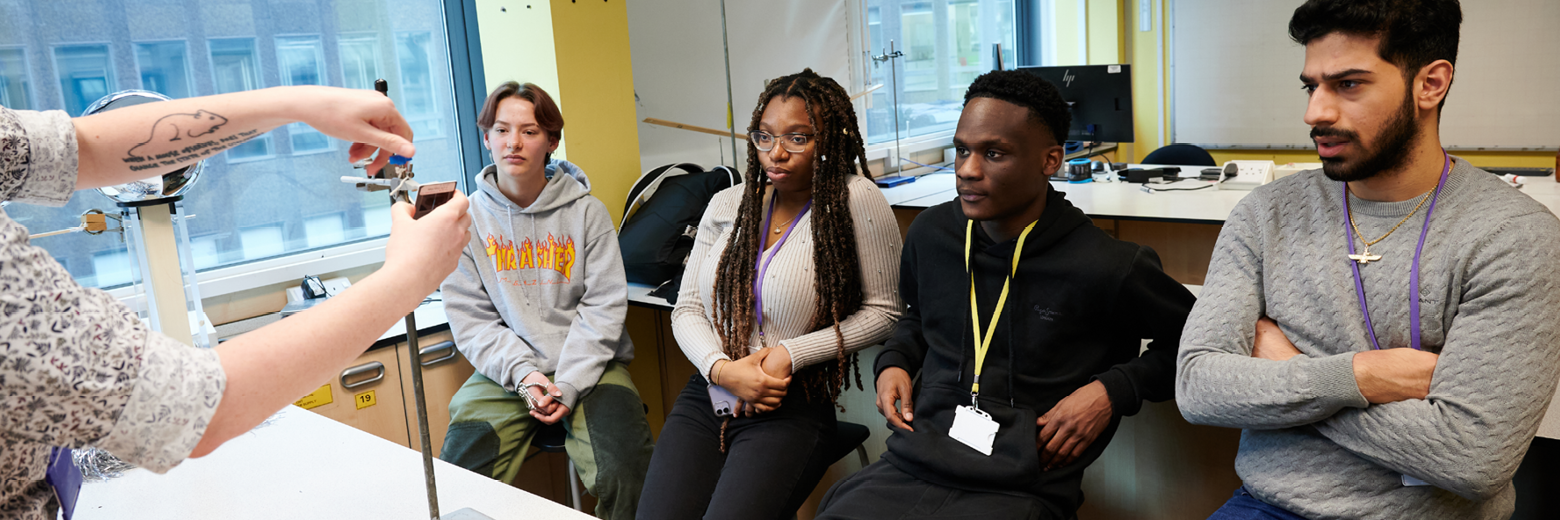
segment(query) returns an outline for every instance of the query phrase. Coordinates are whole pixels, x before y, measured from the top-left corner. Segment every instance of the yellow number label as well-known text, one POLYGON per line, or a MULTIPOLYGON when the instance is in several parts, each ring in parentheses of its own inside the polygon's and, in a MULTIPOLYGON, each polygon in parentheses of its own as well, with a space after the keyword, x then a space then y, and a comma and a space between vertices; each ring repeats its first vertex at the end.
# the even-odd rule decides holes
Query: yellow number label
POLYGON ((332 403, 333 399, 330 384, 323 385, 313 392, 294 402, 293 404, 305 409, 310 409, 332 403))
POLYGON ((369 391, 355 395, 356 408, 361 409, 376 405, 377 403, 374 389, 369 391))

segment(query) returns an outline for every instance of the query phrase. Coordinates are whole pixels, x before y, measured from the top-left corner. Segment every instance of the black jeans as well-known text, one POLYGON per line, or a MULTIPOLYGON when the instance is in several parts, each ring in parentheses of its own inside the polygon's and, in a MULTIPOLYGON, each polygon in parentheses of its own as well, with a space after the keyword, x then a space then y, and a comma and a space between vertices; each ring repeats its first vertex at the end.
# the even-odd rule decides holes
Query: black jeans
POLYGON ((714 415, 703 377, 695 374, 678 398, 660 434, 640 498, 637 517, 641 520, 726 519, 789 519, 821 479, 832 461, 829 452, 836 428, 835 409, 825 396, 813 396, 821 402, 807 403, 798 377, 777 410, 754 417, 733 418, 725 430, 726 453, 719 452, 723 418, 714 415))

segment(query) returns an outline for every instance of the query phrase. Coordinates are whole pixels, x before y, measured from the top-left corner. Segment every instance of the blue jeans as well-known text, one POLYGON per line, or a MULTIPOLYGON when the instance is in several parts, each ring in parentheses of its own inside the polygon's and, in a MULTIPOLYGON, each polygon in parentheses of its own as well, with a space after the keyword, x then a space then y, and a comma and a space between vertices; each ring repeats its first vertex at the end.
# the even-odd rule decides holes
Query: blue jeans
POLYGON ((1232 498, 1210 516, 1208 520, 1305 520, 1305 518, 1278 507, 1263 502, 1250 495, 1245 488, 1238 488, 1232 498))

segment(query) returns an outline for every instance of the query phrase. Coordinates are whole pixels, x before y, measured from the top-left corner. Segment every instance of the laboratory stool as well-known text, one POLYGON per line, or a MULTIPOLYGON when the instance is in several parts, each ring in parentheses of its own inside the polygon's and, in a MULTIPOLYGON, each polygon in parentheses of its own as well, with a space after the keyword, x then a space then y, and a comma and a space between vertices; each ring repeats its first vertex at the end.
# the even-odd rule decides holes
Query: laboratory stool
MULTIPOLYGON (((531 444, 543 452, 554 453, 566 453, 565 446, 566 432, 562 422, 549 425, 541 425, 531 444)), ((569 459, 567 472, 571 497, 571 507, 578 511, 582 511, 582 495, 575 465, 572 459, 569 459)))

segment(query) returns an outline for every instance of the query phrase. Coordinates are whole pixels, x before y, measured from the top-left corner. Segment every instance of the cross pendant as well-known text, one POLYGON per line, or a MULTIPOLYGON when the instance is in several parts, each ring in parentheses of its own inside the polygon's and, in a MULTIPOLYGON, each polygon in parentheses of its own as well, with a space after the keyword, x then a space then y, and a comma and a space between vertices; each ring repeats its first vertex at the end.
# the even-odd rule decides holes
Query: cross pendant
POLYGON ((1379 261, 1382 257, 1379 255, 1374 255, 1370 253, 1368 244, 1366 245, 1361 253, 1348 255, 1350 259, 1355 261, 1361 265, 1365 265, 1373 261, 1379 261))

